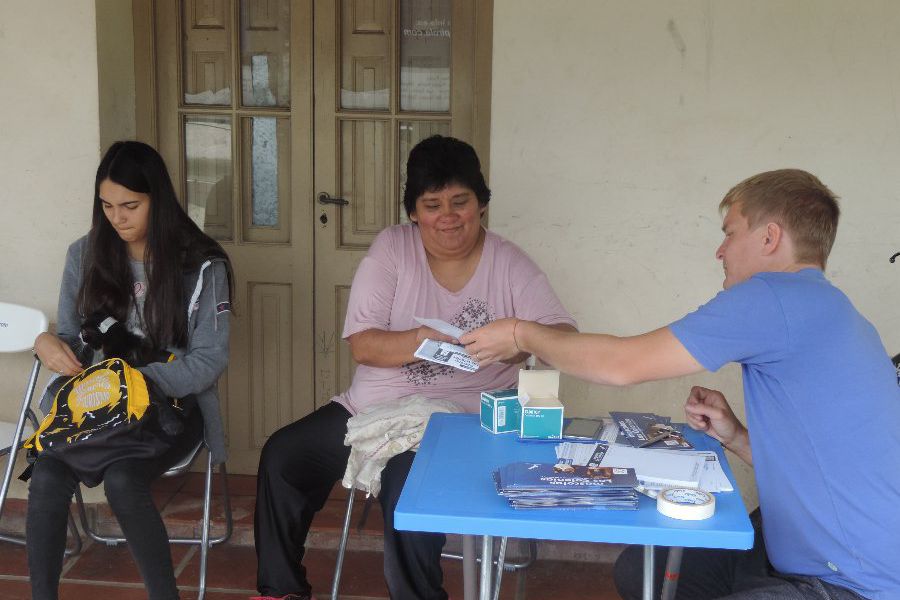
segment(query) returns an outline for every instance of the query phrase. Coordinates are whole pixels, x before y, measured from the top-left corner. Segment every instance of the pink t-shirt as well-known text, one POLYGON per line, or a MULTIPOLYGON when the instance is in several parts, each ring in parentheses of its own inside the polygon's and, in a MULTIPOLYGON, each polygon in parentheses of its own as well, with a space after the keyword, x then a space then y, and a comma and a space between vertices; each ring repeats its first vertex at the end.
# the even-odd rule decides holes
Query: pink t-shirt
MULTIPOLYGON (((577 324, 557 298, 545 275, 527 255, 514 244, 487 230, 479 265, 469 282, 459 292, 450 292, 435 280, 428 265, 418 226, 410 224, 388 227, 378 235, 356 272, 351 290, 343 334, 344 338, 369 329, 403 331, 419 327, 414 317, 442 319, 464 330, 472 330, 500 318, 514 317, 546 324, 577 324)), ((399 367, 382 368, 358 365, 350 389, 333 398, 354 414, 366 407, 413 394, 450 400, 468 412, 479 412, 481 391, 509 388, 517 385, 519 365, 493 364, 471 373, 424 360, 399 367)))

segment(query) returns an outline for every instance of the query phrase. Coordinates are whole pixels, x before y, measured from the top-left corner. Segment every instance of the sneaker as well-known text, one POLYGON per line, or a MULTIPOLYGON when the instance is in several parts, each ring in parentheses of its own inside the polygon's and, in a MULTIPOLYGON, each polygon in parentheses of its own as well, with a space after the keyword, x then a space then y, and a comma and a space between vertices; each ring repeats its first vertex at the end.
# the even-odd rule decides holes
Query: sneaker
POLYGON ((316 600, 316 597, 312 595, 306 595, 288 594, 280 597, 264 596, 254 596, 249 598, 249 600, 316 600))

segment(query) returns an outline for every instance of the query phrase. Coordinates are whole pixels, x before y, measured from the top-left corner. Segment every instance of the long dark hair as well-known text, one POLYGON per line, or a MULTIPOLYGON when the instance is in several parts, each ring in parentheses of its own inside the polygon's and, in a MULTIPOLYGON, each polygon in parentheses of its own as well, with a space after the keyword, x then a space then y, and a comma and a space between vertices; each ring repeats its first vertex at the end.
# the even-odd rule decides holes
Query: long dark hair
POLYGON ((82 282, 78 295, 78 310, 84 317, 100 310, 125 323, 134 294, 134 283, 126 244, 115 231, 104 213, 99 193, 100 184, 107 179, 134 192, 146 194, 150 197, 149 219, 144 257, 148 287, 143 313, 145 333, 156 348, 164 348, 168 346, 183 347, 187 342, 187 312, 185 306, 184 274, 199 269, 203 261, 209 258, 225 258, 230 292, 233 292, 233 277, 229 260, 223 248, 199 228, 188 216, 179 203, 163 159, 150 145, 134 141, 118 141, 110 147, 101 161, 96 174, 92 221, 87 244, 82 282))

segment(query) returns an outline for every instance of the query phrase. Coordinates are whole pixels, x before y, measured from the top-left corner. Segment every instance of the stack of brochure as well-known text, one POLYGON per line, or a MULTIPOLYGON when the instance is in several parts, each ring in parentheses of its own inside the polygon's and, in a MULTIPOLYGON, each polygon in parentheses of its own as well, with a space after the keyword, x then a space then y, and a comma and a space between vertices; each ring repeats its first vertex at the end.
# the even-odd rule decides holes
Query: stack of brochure
POLYGON ((498 493, 506 498, 511 506, 518 509, 535 508, 585 508, 615 510, 637 510, 638 498, 634 488, 638 484, 634 469, 605 466, 587 467, 561 463, 555 464, 519 462, 506 465, 493 473, 498 493))

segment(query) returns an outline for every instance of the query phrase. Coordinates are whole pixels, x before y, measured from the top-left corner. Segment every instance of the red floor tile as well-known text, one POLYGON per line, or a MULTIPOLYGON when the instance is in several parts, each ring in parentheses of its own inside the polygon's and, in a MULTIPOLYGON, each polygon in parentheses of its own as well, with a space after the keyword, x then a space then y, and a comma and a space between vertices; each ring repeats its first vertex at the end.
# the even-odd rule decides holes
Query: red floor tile
MULTIPOLYGON (((126 544, 114 546, 107 546, 103 544, 93 543, 86 547, 80 555, 72 559, 64 569, 63 580, 77 580, 97 582, 138 583, 142 581, 136 565, 126 544)), ((171 549, 173 564, 177 566, 189 549, 183 545, 171 545, 171 549)))
MULTIPOLYGON (((252 592, 256 587, 256 555, 253 547, 226 544, 218 546, 214 546, 209 550, 207 570, 207 587, 242 590, 252 592)), ((199 571, 200 555, 198 547, 192 555, 190 560, 177 578, 177 585, 196 587, 199 581, 199 571)))
POLYGON ((527 598, 552 598, 556 600, 620 600, 612 579, 612 565, 580 562, 539 561, 527 569, 525 586, 527 598))
POLYGON ((12 581, 8 580, 0 580, 0 600, 23 600, 31 597, 30 589, 30 585, 27 580, 12 581))
POLYGON ((114 586, 105 585, 88 582, 64 582, 60 586, 60 600, 95 600, 99 599, 108 600, 146 600, 148 594, 142 585, 114 586))
MULTIPOLYGON (((173 530, 176 525, 190 525, 191 529, 199 532, 203 509, 203 497, 179 491, 167 504, 161 512, 168 527, 173 530)), ((240 519, 242 525, 252 525, 252 499, 242 497, 233 499, 232 508, 233 518, 240 519)), ((212 534, 214 537, 223 534, 225 527, 225 517, 224 502, 219 498, 214 498, 211 505, 212 534)))
MULTIPOLYGON (((365 596, 379 598, 388 598, 387 588, 383 577, 383 555, 378 552, 354 552, 348 550, 344 559, 340 589, 341 596, 365 596)), ((304 561, 307 571, 307 576, 315 594, 321 600, 329 597, 332 585, 337 553, 333 550, 312 549, 308 551, 304 561)))
MULTIPOLYGON (((27 556, 25 547, 6 542, 0 542, 0 575, 21 576, 28 576, 27 556)), ((4 583, 0 580, 0 589, 3 588, 4 583)))

